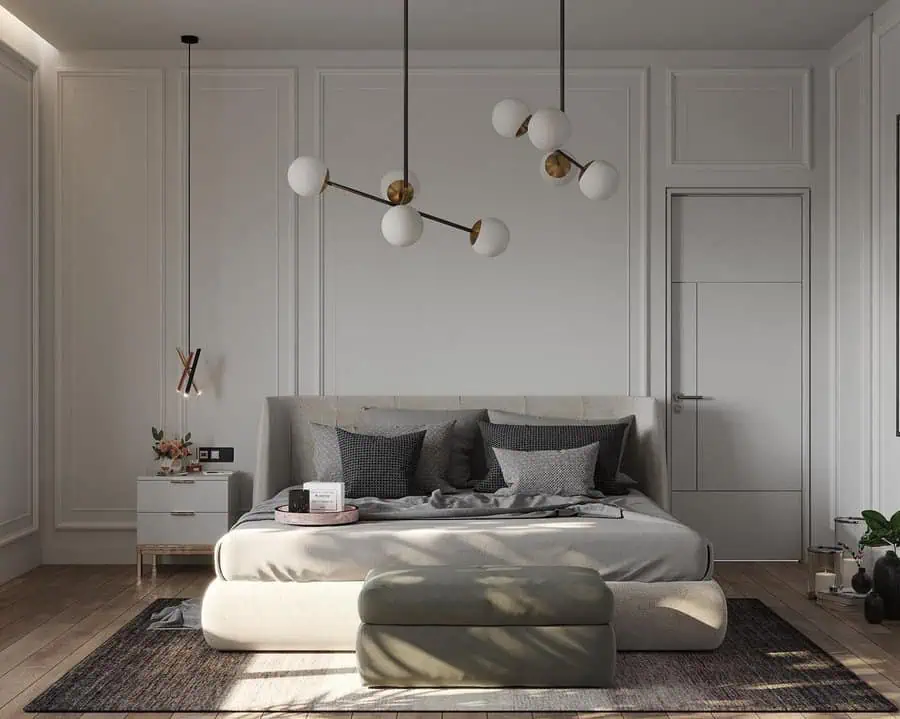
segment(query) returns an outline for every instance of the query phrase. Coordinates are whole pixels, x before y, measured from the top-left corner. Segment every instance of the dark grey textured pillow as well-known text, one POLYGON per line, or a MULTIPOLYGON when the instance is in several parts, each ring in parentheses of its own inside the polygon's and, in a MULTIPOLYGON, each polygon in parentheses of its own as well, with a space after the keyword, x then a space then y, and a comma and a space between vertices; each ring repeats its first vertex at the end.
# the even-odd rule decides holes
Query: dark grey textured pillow
POLYGON ((575 419, 529 415, 498 410, 488 410, 488 421, 495 424, 548 426, 565 425, 584 425, 623 424, 628 425, 623 436, 617 469, 617 473, 621 471, 621 467, 625 454, 629 439, 634 429, 635 415, 628 415, 620 418, 600 419, 575 419))
POLYGON ((596 442, 591 444, 571 449, 532 451, 521 451, 497 448, 493 450, 499 462, 508 490, 497 490, 523 495, 586 496, 594 491, 594 475, 600 444, 596 442))
POLYGON ((483 446, 478 437, 478 423, 488 418, 486 409, 462 410, 430 410, 365 407, 359 416, 357 427, 363 431, 376 427, 390 427, 400 425, 426 425, 455 420, 454 441, 447 481, 454 487, 461 489, 471 485, 471 480, 478 480, 485 476, 487 469, 483 446))
POLYGON ((386 427, 379 426, 366 429, 367 433, 374 436, 394 437, 422 430, 426 431, 415 475, 414 484, 409 494, 430 494, 437 489, 451 494, 457 491, 448 481, 449 472, 454 442, 455 419, 437 424, 418 425, 402 425, 386 427))
POLYGON ((340 450, 342 469, 345 486, 345 496, 349 498, 374 497, 381 499, 397 499, 407 496, 414 477, 425 434, 425 430, 393 437, 387 437, 359 434, 336 427, 336 433, 340 450))
POLYGON ((479 492, 491 493, 506 486, 501 468, 494 452, 493 447, 523 451, 537 451, 557 449, 571 449, 599 442, 599 452, 594 475, 594 486, 598 489, 615 476, 624 434, 628 427, 624 424, 586 425, 511 425, 480 422, 479 426, 483 437, 488 468, 487 476, 474 487, 479 492))

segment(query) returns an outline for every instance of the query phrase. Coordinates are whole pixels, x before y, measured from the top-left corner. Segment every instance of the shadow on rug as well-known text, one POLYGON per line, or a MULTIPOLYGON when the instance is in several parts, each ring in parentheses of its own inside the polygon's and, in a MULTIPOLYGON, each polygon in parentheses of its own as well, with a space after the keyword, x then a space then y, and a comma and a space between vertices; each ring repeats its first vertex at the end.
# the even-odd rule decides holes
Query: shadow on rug
POLYGON ((251 711, 592 711, 699 712, 894 712, 896 706, 756 599, 728 599, 729 627, 724 644, 716 652, 649 652, 619 653, 615 689, 366 689, 359 682, 353 653, 258 653, 218 652, 207 647, 200 631, 148 631, 151 613, 181 600, 156 601, 26 707, 26 712, 182 712, 251 711))

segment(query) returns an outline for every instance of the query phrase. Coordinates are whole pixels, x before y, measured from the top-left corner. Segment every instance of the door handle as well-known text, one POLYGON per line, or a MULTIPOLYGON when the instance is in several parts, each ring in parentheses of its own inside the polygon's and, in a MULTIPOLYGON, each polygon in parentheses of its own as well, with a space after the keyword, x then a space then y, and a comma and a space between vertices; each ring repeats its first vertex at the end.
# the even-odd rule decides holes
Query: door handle
POLYGON ((713 400, 714 398, 709 396, 697 395, 687 395, 680 393, 676 393, 672 396, 676 402, 691 400, 706 401, 713 400))

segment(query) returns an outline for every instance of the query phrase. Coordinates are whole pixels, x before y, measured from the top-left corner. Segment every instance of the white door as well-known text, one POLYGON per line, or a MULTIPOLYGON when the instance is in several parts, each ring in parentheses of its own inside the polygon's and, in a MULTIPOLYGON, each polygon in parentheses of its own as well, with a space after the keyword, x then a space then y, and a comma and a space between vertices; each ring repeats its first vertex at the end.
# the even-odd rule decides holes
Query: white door
POLYGON ((707 195, 673 196, 670 215, 672 300, 670 453, 673 490, 673 514, 712 540, 717 559, 796 560, 802 556, 805 400, 804 305, 805 202, 803 195, 707 195))

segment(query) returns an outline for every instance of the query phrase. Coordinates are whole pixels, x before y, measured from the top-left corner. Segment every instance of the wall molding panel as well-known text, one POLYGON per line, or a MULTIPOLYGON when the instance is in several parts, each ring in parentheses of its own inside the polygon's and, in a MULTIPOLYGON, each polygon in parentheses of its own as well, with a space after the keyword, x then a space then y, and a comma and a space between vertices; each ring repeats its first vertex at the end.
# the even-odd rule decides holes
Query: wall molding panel
POLYGON ((165 338, 163 333, 165 285, 165 238, 163 173, 164 103, 162 70, 63 70, 58 73, 56 213, 56 383, 57 389, 54 506, 54 527, 60 530, 130 530, 135 528, 135 468, 145 466, 150 453, 148 429, 165 411, 165 338))
MULTIPOLYGON (((39 162, 38 142, 39 134, 39 100, 35 65, 0 43, 0 72, 4 72, 6 80, 18 86, 16 92, 21 94, 22 103, 10 111, 24 113, 16 120, 21 120, 23 127, 17 127, 11 116, 3 116, 11 122, 7 128, 10 134, 24 129, 27 135, 23 156, 16 155, 14 147, 11 155, 20 159, 27 175, 26 210, 20 217, 23 231, 27 237, 27 245, 21 258, 24 266, 15 267, 13 271, 25 278, 25 286, 20 288, 26 299, 28 327, 22 327, 27 338, 11 337, 10 341, 18 345, 20 339, 24 339, 25 354, 21 368, 15 366, 13 358, 6 358, 5 368, 12 370, 24 369, 28 376, 24 386, 26 393, 21 397, 24 407, 13 408, 14 398, 7 398, 11 411, 24 411, 25 440, 24 467, 16 467, 17 460, 14 455, 8 456, 10 479, 15 481, 17 474, 24 482, 21 493, 23 507, 7 506, 7 516, 0 515, 0 549, 36 533, 39 529, 39 293, 39 206, 38 202, 39 162)), ((4 489, 5 499, 14 497, 15 493, 12 487, 4 489)), ((14 307, 23 297, 19 296, 7 298, 14 307)), ((14 245, 10 241, 10 249, 15 252, 14 245)))
POLYGON ((670 167, 701 168, 720 170, 780 168, 811 168, 811 70, 802 68, 670 69, 668 75, 667 89, 668 131, 668 163, 670 167))
MULTIPOLYGON (((605 389, 612 393, 646 393, 648 389, 648 310, 647 295, 649 246, 648 225, 648 68, 572 69, 567 87, 574 128, 571 148, 579 157, 601 155, 614 147, 623 148, 616 160, 623 178, 618 198, 612 203, 589 203, 573 185, 565 190, 543 186, 538 175, 540 156, 527 141, 511 142, 492 134, 490 119, 491 102, 508 95, 534 98, 532 107, 555 103, 557 74, 542 68, 425 68, 411 71, 411 101, 423 103, 411 116, 411 165, 424 185, 420 208, 429 211, 444 198, 465 196, 445 180, 447 174, 465 178, 462 162, 450 158, 470 151, 464 144, 447 151, 447 160, 426 149, 438 137, 451 137, 454 130, 453 115, 435 113, 430 123, 422 119, 427 107, 449 92, 475 121, 462 134, 472 143, 485 143, 480 152, 471 151, 472 173, 489 173, 488 165, 500 166, 497 176, 483 177, 484 196, 448 205, 438 213, 467 223, 480 215, 467 216, 473 206, 485 208, 484 213, 504 217, 503 211, 491 209, 492 197, 515 177, 529 203, 547 204, 550 213, 562 195, 574 233, 591 233, 589 217, 614 217, 621 230, 614 237, 624 239, 619 257, 624 279, 620 306, 607 312, 621 311, 617 344, 623 349, 620 383, 605 389), (618 115, 598 119, 601 135, 591 135, 590 121, 577 116, 582 101, 596 113, 599 106, 618 115), (511 166, 507 175, 501 167, 507 154, 531 174, 523 175, 511 166), (499 154, 495 162, 490 159, 491 151, 499 154)), ((356 385, 344 385, 347 370, 338 364, 357 350, 345 342, 343 324, 354 319, 355 308, 341 305, 339 247, 347 236, 368 230, 361 225, 350 232, 331 233, 333 204, 325 212, 326 203, 341 203, 342 212, 351 211, 358 201, 330 189, 316 204, 316 243, 313 264, 317 269, 316 350, 320 393, 356 392, 356 385)), ((366 103, 379 95, 399 93, 399 73, 379 69, 318 68, 316 75, 316 148, 338 181, 377 190, 377 178, 400 160, 400 132, 384 120, 368 130, 391 149, 367 177, 360 173, 348 181, 347 174, 357 170, 341 154, 345 148, 325 131, 336 123, 325 110, 348 116, 344 100, 355 92, 366 103)), ((420 252, 436 254, 430 261, 443 263, 449 273, 494 272, 515 257, 517 241, 524 248, 534 241, 527 227, 513 227, 510 249, 503 257, 492 262, 469 253, 463 257, 431 249, 420 252), (470 262, 483 263, 480 271, 467 269, 470 262)), ((421 243, 405 253, 395 250, 387 261, 405 263, 421 245, 465 243, 461 233, 440 235, 428 222, 421 243)), ((377 229, 378 212, 371 219, 374 231, 367 243, 386 246, 377 229)), ((384 114, 399 112, 399 106, 383 100, 384 114)), ((471 393, 484 392, 488 388, 472 386, 471 393)), ((372 391, 388 392, 387 385, 372 391)), ((600 243, 615 241, 605 235, 600 243)))

